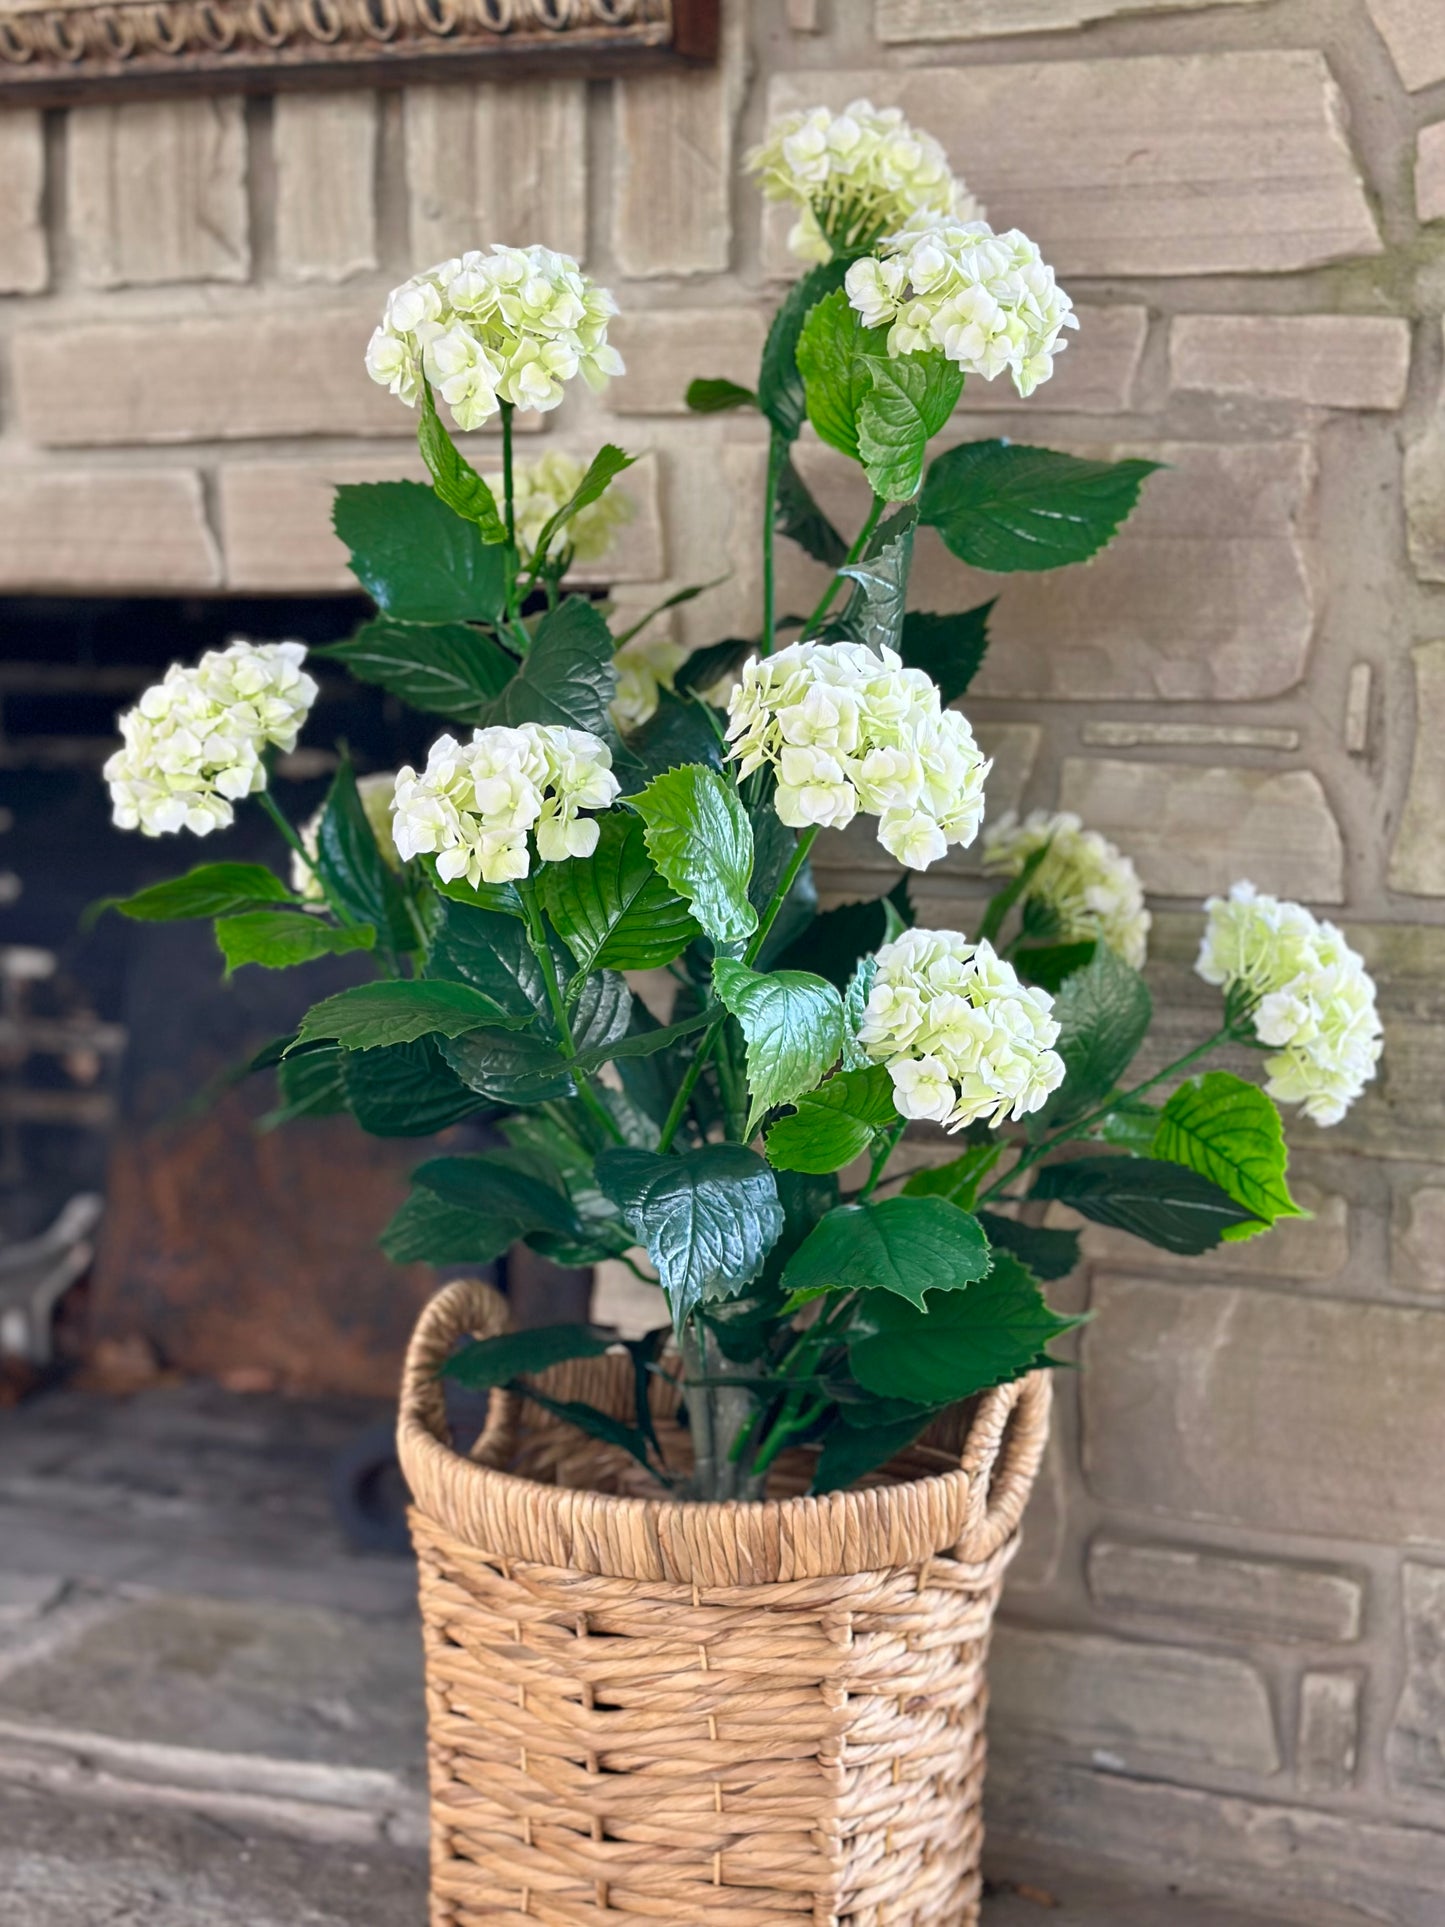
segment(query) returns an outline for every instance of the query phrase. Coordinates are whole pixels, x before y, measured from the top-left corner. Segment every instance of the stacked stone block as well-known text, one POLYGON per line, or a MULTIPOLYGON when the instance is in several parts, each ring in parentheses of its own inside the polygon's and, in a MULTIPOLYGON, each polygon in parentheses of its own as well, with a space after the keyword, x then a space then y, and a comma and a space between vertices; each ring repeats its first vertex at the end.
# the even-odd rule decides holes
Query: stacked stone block
MULTIPOLYGON (((746 415, 687 419, 681 394, 693 374, 752 378, 767 311, 788 272, 780 221, 738 180, 739 155, 775 109, 869 93, 937 132, 997 223, 1033 233, 1079 304, 1083 325, 1052 383, 1028 402, 972 381, 951 431, 1167 461, 1119 542, 1089 567, 1038 579, 971 577, 924 534, 916 601, 946 610, 999 593, 990 658, 967 705, 995 762, 991 807, 1070 806, 1133 853, 1152 893, 1161 1050, 1203 1035, 1210 1003, 1190 971, 1201 895, 1244 875, 1340 918, 1380 978, 1387 1052, 1380 1082, 1339 1128, 1295 1132, 1295 1167, 1312 1219, 1186 1265, 1091 1230, 1086 1271, 1063 1296, 1091 1310, 997 1648, 995 1832, 1169 1864, 1329 1920, 1333 1910, 1439 1927, 1445 1857, 1445 667, 1445 5, 1420 0, 725 0, 727 58, 715 73, 88 107, 0 118, 0 592, 330 591, 347 579, 326 511, 335 481, 418 473, 408 414, 366 381, 360 355, 387 288, 413 269, 470 243, 543 239, 576 251, 621 300, 628 381, 541 424, 540 435, 579 448, 608 435, 649 459, 627 478, 640 509, 612 575, 629 607, 731 572, 674 620, 687 641, 748 632, 756 617, 764 438, 746 415)), ((820 854, 819 882, 835 898, 892 880, 877 843, 850 832, 820 854)), ((968 927, 983 888, 967 851, 918 882, 923 913, 968 927)), ((856 525, 857 480, 807 437, 798 458, 830 512, 856 525)), ((811 607, 819 572, 795 553, 782 557, 781 607, 811 607)))

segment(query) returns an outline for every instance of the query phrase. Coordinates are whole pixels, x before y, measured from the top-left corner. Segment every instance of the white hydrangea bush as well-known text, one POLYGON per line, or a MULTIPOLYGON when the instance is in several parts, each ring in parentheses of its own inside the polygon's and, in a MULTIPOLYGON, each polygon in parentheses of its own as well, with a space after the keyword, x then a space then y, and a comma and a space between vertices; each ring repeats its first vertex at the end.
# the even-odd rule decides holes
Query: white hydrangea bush
MULTIPOLYGON (((738 632, 691 649, 667 626, 723 580, 670 582, 640 616, 572 576, 604 584, 630 512, 621 448, 514 458, 515 421, 625 372, 607 333, 617 305, 576 261, 543 245, 476 247, 395 289, 365 356, 370 375, 415 410, 428 479, 339 487, 334 524, 377 614, 313 656, 385 691, 404 732, 397 771, 357 770, 344 744, 321 807, 290 810, 292 751, 320 693, 299 642, 237 643, 170 672, 126 714, 105 773, 121 828, 223 837, 217 858, 120 902, 128 917, 211 919, 227 970, 329 965, 329 988, 256 1063, 280 1081, 281 1120, 345 1106, 363 1129, 396 1137, 459 1133, 421 1167, 382 1244, 399 1263, 487 1263, 517 1241, 572 1268, 617 1259, 662 1286, 671 1324, 633 1352, 643 1374, 672 1341, 694 1435, 689 1465, 670 1466, 646 1432, 578 1403, 566 1412, 684 1498, 761 1499, 781 1451, 811 1453, 819 1492, 860 1478, 951 1406, 1040 1366, 1061 1330, 1041 1287, 1078 1261, 1078 1233, 1040 1218, 1054 1204, 1184 1256, 1259 1234, 1294 1213, 1281 1104, 1313 1126, 1336 1123, 1377 1072, 1382 1037, 1370 975, 1336 927, 1244 883, 1206 905, 1199 974, 1220 993, 1214 1028, 1168 1061, 1147 1044, 1149 911, 1130 854, 1067 812, 989 817, 990 763, 971 724, 970 684, 988 650, 991 601, 953 612, 909 608, 912 547, 923 530, 960 562, 1002 577, 1085 561, 1115 538, 1151 465, 1084 459, 999 438, 957 441, 950 419, 970 380, 1008 377, 1022 397, 1046 380, 1078 317, 1031 240, 990 229, 937 138, 863 101, 784 117, 749 159, 765 195, 795 208, 794 248, 812 264, 781 302, 754 385, 703 374, 684 397, 697 416, 747 410, 766 448, 758 569, 733 583, 738 632), (839 528, 793 457, 805 424, 849 467, 862 502, 839 528), (859 900, 819 905, 846 865, 811 863, 859 820, 879 852, 858 867, 859 900), (815 606, 780 603, 777 544, 788 541, 816 567, 815 606), (909 889, 931 870, 925 927, 909 889), (264 834, 282 865, 251 860, 264 834)), ((460 1351, 447 1372, 517 1391, 573 1342, 552 1331, 460 1351)))

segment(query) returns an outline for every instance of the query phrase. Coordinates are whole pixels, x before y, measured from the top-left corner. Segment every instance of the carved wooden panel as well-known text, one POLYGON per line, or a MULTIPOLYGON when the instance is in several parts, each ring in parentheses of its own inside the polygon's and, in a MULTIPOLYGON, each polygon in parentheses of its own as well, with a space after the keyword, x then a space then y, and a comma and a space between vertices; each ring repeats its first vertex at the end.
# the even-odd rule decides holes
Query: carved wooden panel
POLYGON ((0 0, 0 102, 45 106, 102 98, 230 89, 269 91, 288 86, 407 84, 515 71, 599 75, 679 62, 706 63, 716 60, 720 0, 0 0))

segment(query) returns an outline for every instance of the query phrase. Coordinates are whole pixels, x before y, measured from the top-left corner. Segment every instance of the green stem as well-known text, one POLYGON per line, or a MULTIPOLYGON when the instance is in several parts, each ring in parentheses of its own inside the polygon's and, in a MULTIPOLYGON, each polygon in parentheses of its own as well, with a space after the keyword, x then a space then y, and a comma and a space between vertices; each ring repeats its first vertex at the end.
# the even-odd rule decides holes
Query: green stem
POLYGON ((844 562, 831 578, 823 594, 804 627, 801 635, 806 639, 822 621, 842 580, 841 569, 852 565, 861 557, 887 505, 884 499, 875 496, 868 517, 846 556, 844 562))
POLYGON ((982 1205, 1001 1195, 1006 1187, 1062 1143, 1079 1138, 1123 1103, 1136 1098, 1187 1069, 1235 1037, 1234 1025, 1228 1023, 1209 1038, 1134 1087, 1114 1094, 1102 1105, 1066 1126, 1041 1143, 1025 1151, 1009 1171, 976 1199, 975 1206, 982 1205))
POLYGON ((875 1150, 868 1178, 854 1201, 859 1204, 866 1203, 882 1178, 886 1165, 908 1127, 906 1118, 887 1131, 875 1150))
MULTIPOLYGON (((669 1149, 686 1114, 687 1108, 702 1072, 716 1045, 727 1019, 725 1012, 711 1024, 704 1036, 679 1088, 662 1129, 658 1148, 660 1155, 669 1149)), ((789 893, 818 833, 818 826, 811 826, 799 836, 792 856, 741 960, 749 967, 754 963, 781 908, 789 893)))
POLYGON ((356 919, 333 896, 316 862, 291 824, 277 806, 268 788, 256 793, 257 799, 295 854, 320 887, 329 907, 344 927, 356 928, 356 919))
MULTIPOLYGON (((524 878, 516 885, 525 910, 529 945, 537 961, 564 1055, 570 1061, 576 1057, 576 1049, 556 968, 531 878, 524 878)), ((611 1141, 619 1145, 625 1143, 621 1131, 592 1088, 585 1074, 578 1071, 574 1078, 580 1101, 611 1141)))
POLYGON ((504 513, 508 544, 515 550, 516 544, 513 450, 513 427, 514 405, 504 400, 501 405, 503 457, 504 513))
POLYGON ((777 491, 782 470, 787 458, 787 445, 775 427, 771 432, 763 514, 763 617, 760 651, 765 656, 773 653, 776 639, 775 594, 775 530, 777 491))

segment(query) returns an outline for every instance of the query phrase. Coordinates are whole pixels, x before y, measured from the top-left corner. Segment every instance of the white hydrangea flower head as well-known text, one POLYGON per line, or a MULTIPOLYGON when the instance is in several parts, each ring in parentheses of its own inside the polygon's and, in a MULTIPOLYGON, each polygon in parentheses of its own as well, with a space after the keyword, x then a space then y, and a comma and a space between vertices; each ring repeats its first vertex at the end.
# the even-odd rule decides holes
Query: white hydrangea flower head
POLYGON ((1053 1047, 1059 1032, 1051 997, 1039 988, 1022 985, 1013 967, 984 940, 973 944, 957 932, 911 929, 876 952, 877 971, 859 1031, 859 1042, 870 1057, 888 1067, 897 1110, 906 1118, 932 1120, 954 1131, 981 1118, 993 1126, 1039 1109, 1064 1078, 1065 1066, 1053 1047))
POLYGON ((845 828, 859 810, 879 818, 879 842, 908 868, 924 870, 952 845, 972 842, 983 816, 983 785, 990 769, 963 714, 942 708, 938 688, 921 670, 905 668, 897 653, 885 647, 879 655, 861 644, 804 642, 747 663, 729 698, 729 736, 740 779, 766 763, 777 772, 775 808, 789 827, 845 828))
POLYGON ((744 165, 759 177, 765 199, 794 202, 801 212, 788 240, 793 255, 807 261, 827 261, 835 251, 871 245, 874 239, 923 214, 933 220, 969 221, 982 218, 982 208, 950 169, 944 149, 934 137, 913 129, 898 108, 878 109, 867 99, 856 99, 836 115, 824 107, 783 115, 772 123, 763 142, 747 153, 744 165))
MULTIPOLYGON (((530 566, 544 525, 569 502, 584 479, 586 467, 578 458, 560 450, 549 451, 536 461, 514 465, 514 512, 518 542, 524 566, 530 566)), ((635 518, 635 504, 627 492, 613 484, 596 501, 577 512, 565 526, 562 537, 578 561, 595 561, 605 555, 617 532, 635 518)), ((500 472, 484 477, 499 504, 503 499, 504 478, 500 472)))
POLYGON ((1023 398, 1052 375, 1053 356, 1063 350, 1062 330, 1079 326, 1071 304, 1033 242, 1018 229, 997 234, 983 221, 947 220, 911 224, 880 242, 875 253, 852 263, 844 280, 850 304, 868 327, 888 327, 887 353, 895 357, 937 348, 963 370, 991 381, 1006 370, 1023 398))
POLYGON ((1376 1007, 1376 988, 1362 960, 1333 923, 1315 918, 1303 905, 1256 891, 1253 885, 1242 880, 1223 898, 1211 898, 1205 903, 1206 925, 1196 969, 1208 984, 1255 998, 1251 1015, 1257 1038, 1275 1053, 1265 1060, 1268 1093, 1282 1102, 1296 1104, 1320 1126, 1337 1123, 1375 1074, 1382 1049, 1382 1031, 1376 1007))
MULTIPOLYGON (((375 838, 382 858, 392 870, 399 870, 402 862, 393 838, 392 821, 396 777, 393 772, 365 774, 357 779, 357 790, 362 809, 375 838)), ((313 869, 303 862, 299 854, 293 852, 291 862, 291 886, 295 894, 309 903, 324 903, 324 891, 313 869)), ((318 854, 319 832, 325 809, 324 802, 300 828, 299 837, 314 865, 318 854)))
POLYGON ((423 773, 406 766, 395 777, 393 829, 394 844, 402 860, 433 853, 438 875, 445 881, 464 879, 473 886, 521 880, 530 874, 529 832, 544 863, 593 854, 599 835, 597 823, 579 812, 607 808, 620 792, 607 745, 591 733, 558 726, 527 723, 515 727, 497 726, 476 730, 469 745, 445 734, 433 744, 423 773))
POLYGON ((103 765, 117 826, 155 836, 186 828, 200 836, 228 826, 234 819, 234 801, 267 787, 266 749, 291 751, 317 694, 317 683, 301 668, 307 652, 300 642, 255 644, 238 639, 223 650, 207 652, 195 666, 172 665, 161 682, 146 690, 137 705, 119 718, 122 746, 103 765))
POLYGON ((617 649, 613 659, 617 677, 616 692, 609 706, 611 716, 619 729, 624 731, 640 727, 657 712, 662 690, 672 690, 677 669, 689 652, 686 646, 663 636, 652 637, 637 636, 617 649))
POLYGON ((612 296, 583 273, 573 257, 539 246, 517 248, 495 246, 488 252, 474 250, 434 266, 393 290, 365 356, 369 374, 410 406, 416 406, 424 374, 463 431, 481 427, 507 401, 519 410, 545 412, 560 404, 565 384, 579 374, 594 389, 625 370, 622 358, 607 339, 607 325, 618 309, 612 296))
POLYGON ((1027 885, 1024 901, 1035 900, 1052 911, 1056 924, 1055 941, 1066 943, 1099 940, 1135 970, 1144 966, 1151 916, 1145 907, 1142 883, 1131 860, 1098 832, 1086 830, 1076 813, 1035 811, 1021 821, 1012 811, 984 833, 983 864, 990 874, 1017 877, 1037 850, 1048 849, 1027 885))

